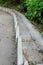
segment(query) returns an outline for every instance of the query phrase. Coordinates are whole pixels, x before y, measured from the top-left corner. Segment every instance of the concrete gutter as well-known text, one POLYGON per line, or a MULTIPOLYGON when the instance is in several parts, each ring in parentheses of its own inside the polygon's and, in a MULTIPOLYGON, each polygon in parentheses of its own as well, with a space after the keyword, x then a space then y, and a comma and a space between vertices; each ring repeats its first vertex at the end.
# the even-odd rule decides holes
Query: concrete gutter
POLYGON ((10 9, 6 8, 0 7, 0 10, 5 11, 7 13, 11 14, 13 16, 14 20, 14 26, 16 33, 17 45, 17 65, 22 65, 23 63, 23 59, 22 46, 22 41, 21 37, 19 33, 19 26, 17 24, 17 18, 14 12, 13 13, 10 9))

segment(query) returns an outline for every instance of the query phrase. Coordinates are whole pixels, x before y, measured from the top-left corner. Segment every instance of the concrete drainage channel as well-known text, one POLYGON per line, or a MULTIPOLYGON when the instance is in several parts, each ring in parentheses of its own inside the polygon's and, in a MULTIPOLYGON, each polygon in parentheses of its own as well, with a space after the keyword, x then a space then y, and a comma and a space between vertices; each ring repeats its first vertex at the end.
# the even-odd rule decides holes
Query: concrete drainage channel
POLYGON ((17 65, 23 65, 23 60, 22 47, 22 41, 21 37, 19 33, 19 26, 17 24, 17 19, 15 13, 14 13, 11 11, 9 11, 11 10, 6 8, 0 7, 0 11, 1 10, 5 12, 7 12, 12 15, 13 15, 14 19, 14 26, 16 33, 17 46, 17 65))
MULTIPOLYGON (((0 10, 10 13, 13 17, 14 19, 14 26, 16 33, 17 46, 17 65, 29 65, 27 60, 26 59, 24 60, 22 49, 22 39, 20 35, 20 32, 18 22, 16 15, 13 11, 7 8, 0 7, 0 10)), ((36 64, 39 65, 43 65, 43 64, 36 64)))

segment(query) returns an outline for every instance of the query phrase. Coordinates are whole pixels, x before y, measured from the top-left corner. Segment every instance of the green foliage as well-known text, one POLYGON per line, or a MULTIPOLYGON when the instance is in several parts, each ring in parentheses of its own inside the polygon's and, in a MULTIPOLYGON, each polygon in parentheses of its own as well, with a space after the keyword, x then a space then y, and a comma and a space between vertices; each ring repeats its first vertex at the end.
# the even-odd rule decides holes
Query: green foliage
POLYGON ((23 5, 22 4, 17 6, 17 10, 22 11, 23 9, 23 5))
POLYGON ((0 0, 0 4, 1 6, 5 5, 3 6, 7 6, 14 5, 12 6, 19 4, 20 4, 24 1, 22 0, 0 0))
POLYGON ((27 7, 27 12, 25 14, 28 18, 32 20, 37 21, 37 23, 42 25, 43 23, 43 0, 25 0, 25 3, 24 1, 25 5, 26 9, 27 7))

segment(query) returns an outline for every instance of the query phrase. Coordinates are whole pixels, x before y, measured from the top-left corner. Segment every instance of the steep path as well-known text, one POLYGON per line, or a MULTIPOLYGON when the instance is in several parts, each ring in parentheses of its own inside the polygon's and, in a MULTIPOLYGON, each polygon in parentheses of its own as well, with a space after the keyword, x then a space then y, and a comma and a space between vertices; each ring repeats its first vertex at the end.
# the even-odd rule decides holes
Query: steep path
MULTIPOLYGON (((26 17, 20 13, 14 10, 9 9, 7 10, 7 9, 4 9, 4 11, 2 11, 0 10, 0 65, 21 65, 22 64, 22 59, 21 56, 22 56, 22 50, 23 50, 23 61, 24 61, 23 63, 24 63, 24 65, 26 64, 24 62, 25 62, 25 58, 28 61, 28 63, 32 63, 33 62, 34 63, 34 62, 38 64, 43 64, 43 40, 42 37, 40 36, 40 33, 38 32, 37 29, 31 24, 30 21, 26 19, 26 17), (18 43, 16 44, 16 34, 18 38, 17 39, 18 40, 18 43), (15 21, 15 26, 14 26, 14 21, 15 21), (16 33, 15 33, 15 29, 16 29, 16 33), (7 12, 4 12, 4 11, 7 11, 7 12), (11 13, 10 15, 9 13, 11 13), (21 33, 19 34, 19 32, 21 33), (17 47, 19 48, 17 49, 17 47), (18 64, 16 62, 18 62, 18 64), (9 13, 6 13, 9 12, 9 13), (16 55, 17 55, 17 58, 16 55), (11 14, 13 14, 11 15, 11 14), (15 27, 15 29, 14 28, 15 27), (21 44, 19 45, 19 44, 21 44), (22 47, 24 47, 22 48, 22 47), (18 56, 18 55, 20 55, 18 56), (21 61, 19 62, 19 61, 21 61), (12 15, 13 15, 13 16, 12 15), (21 47, 22 46, 22 47, 21 47), (21 47, 21 48, 20 47, 21 47), (17 50, 18 50, 18 51, 17 50)), ((2 9, 3 10, 3 8, 2 9)))

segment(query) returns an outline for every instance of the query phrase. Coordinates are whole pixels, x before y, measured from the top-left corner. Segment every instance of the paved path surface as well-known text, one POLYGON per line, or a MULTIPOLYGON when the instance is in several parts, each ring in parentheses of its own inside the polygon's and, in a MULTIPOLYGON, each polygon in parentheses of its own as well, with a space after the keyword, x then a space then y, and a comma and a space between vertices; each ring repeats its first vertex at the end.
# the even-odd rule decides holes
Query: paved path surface
POLYGON ((16 53, 17 55, 16 51, 17 53, 16 48, 17 50, 16 45, 15 36, 14 32, 13 23, 13 16, 12 16, 9 14, 2 11, 0 11, 0 65, 16 65, 16 53))
MULTIPOLYGON (((35 62, 39 64, 43 63, 43 40, 42 42, 43 38, 41 41, 40 34, 39 36, 35 30, 37 29, 33 29, 35 28, 30 24, 30 22, 26 20, 24 16, 20 15, 20 13, 16 12, 14 12, 16 15, 19 27, 20 31, 21 39, 22 37, 23 49, 23 55, 26 59, 27 60, 29 61, 27 62, 35 62), (37 35, 36 36, 36 34, 37 34, 37 35), (41 44, 41 45, 40 46, 40 44, 41 44)), ((2 11, 0 11, 0 65, 18 65, 16 63, 17 59, 16 54, 17 56, 17 46, 15 38, 14 24, 13 21, 13 16, 12 16, 8 13, 6 13, 2 11)))

